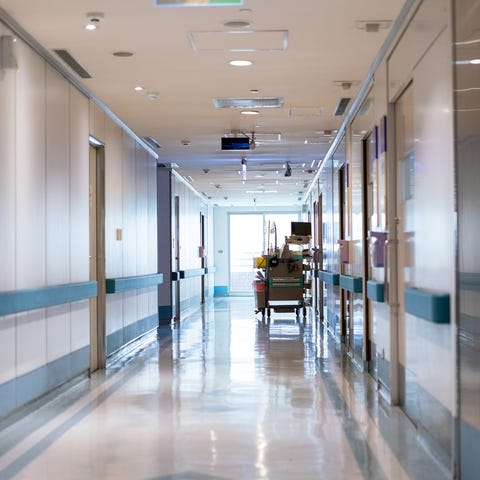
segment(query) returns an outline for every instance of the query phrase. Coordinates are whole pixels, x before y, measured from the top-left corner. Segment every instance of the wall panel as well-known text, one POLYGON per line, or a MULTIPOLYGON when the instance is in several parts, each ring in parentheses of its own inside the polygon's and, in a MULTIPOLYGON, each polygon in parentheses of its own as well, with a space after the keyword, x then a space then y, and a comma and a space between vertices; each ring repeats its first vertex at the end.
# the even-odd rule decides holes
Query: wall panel
MULTIPOLYGON (((149 153, 147 156, 147 168, 146 172, 147 182, 147 221, 148 225, 147 232, 147 237, 148 255, 147 253, 148 271, 151 273, 158 273, 157 262, 157 162, 149 153)), ((169 208, 168 205, 163 208, 169 208)))
POLYGON ((47 67, 46 100, 47 105, 46 146, 46 251, 47 276, 46 280, 48 285, 63 284, 70 282, 70 229, 65 227, 70 221, 70 135, 69 122, 70 118, 69 105, 69 86, 59 74, 50 67, 47 67))
POLYGON ((108 319, 107 324, 106 334, 107 336, 122 329, 124 327, 123 322, 124 313, 123 308, 123 293, 118 293, 120 294, 107 295, 107 304, 106 302, 107 313, 106 314, 108 319))
POLYGON ((82 94, 70 86, 70 208, 70 232, 71 252, 70 263, 71 267, 70 277, 71 283, 89 280, 89 145, 88 141, 89 129, 89 100, 82 94))
POLYGON ((0 366, 1 364, 0 373, 0 384, 8 381, 15 377, 16 371, 16 315, 10 315, 8 316, 0 317, 0 366))
POLYGON ((408 28, 404 34, 392 57, 388 61, 388 88, 389 100, 393 101, 398 94, 406 85, 409 78, 409 74, 420 60, 425 51, 426 51, 448 22, 448 4, 447 0, 424 0, 408 28))
POLYGON ((148 251, 149 247, 148 242, 148 181, 147 177, 148 173, 148 156, 146 151, 137 143, 136 145, 134 162, 135 166, 135 171, 136 207, 136 251, 137 255, 136 262, 136 275, 142 275, 150 273, 148 261, 148 251))
POLYGON ((46 325, 46 361, 50 362, 58 358, 68 355, 70 352, 70 338, 71 334, 70 319, 70 304, 65 304, 53 307, 49 307, 46 312, 47 316, 46 325))
POLYGON ((15 123, 16 114, 15 107, 15 70, 3 70, 0 82, 0 124, 0 221, 2 232, 0 236, 0 263, 2 267, 2 275, 0 275, 0 290, 13 290, 15 286, 15 210, 16 206, 15 197, 15 182, 11 180, 15 178, 15 123))
POLYGON ((107 278, 123 277, 123 236, 124 232, 123 228, 122 175, 122 128, 110 120, 106 120, 106 134, 105 141, 106 145, 105 154, 106 184, 105 195, 105 206, 106 210, 105 227, 106 267, 106 274, 107 278), (117 229, 120 230, 121 239, 117 239, 117 229))
MULTIPOLYGON (((455 291, 454 235, 452 221, 454 217, 453 156, 453 128, 451 95, 452 87, 450 73, 450 61, 445 52, 449 50, 449 39, 445 31, 416 69, 414 75, 414 104, 415 134, 421 141, 417 142, 415 148, 415 221, 414 258, 415 266, 412 284, 416 287, 451 294, 451 315, 453 319, 455 291), (432 76, 437 80, 432 83, 432 76)), ((433 345, 443 345, 442 354, 435 357, 436 366, 444 374, 435 382, 430 381, 424 387, 453 412, 455 408, 454 368, 455 362, 455 345, 454 328, 438 326, 429 333, 428 340, 433 345), (445 385, 450 385, 446 392, 445 385), (448 339, 445 344, 445 334, 448 339)), ((418 363, 416 373, 419 378, 429 378, 431 367, 426 357, 424 362, 418 363)), ((408 348, 412 355, 418 354, 421 338, 415 333, 408 348)))
POLYGON ((89 127, 90 125, 89 133, 99 140, 103 142, 105 141, 106 133, 106 116, 102 109, 91 100, 89 103, 89 127))
POLYGON ((85 300, 77 302, 71 304, 71 330, 70 347, 72 352, 73 352, 89 345, 90 339, 90 328, 89 324, 90 314, 90 304, 89 300, 85 300))
POLYGON ((47 359, 46 344, 46 314, 45 309, 41 309, 17 314, 16 351, 16 376, 20 376, 45 365, 47 359))
POLYGON ((45 137, 46 123, 46 67, 45 62, 24 45, 19 43, 17 51, 19 59, 23 66, 17 73, 16 120, 16 221, 17 241, 16 259, 17 281, 16 287, 22 289, 44 285, 46 273, 46 212, 45 208, 46 190, 45 174, 46 170, 46 141, 45 137))
POLYGON ((133 276, 137 275, 137 220, 136 197, 136 178, 135 157, 136 141, 123 132, 122 137, 122 174, 123 228, 123 276, 133 276))

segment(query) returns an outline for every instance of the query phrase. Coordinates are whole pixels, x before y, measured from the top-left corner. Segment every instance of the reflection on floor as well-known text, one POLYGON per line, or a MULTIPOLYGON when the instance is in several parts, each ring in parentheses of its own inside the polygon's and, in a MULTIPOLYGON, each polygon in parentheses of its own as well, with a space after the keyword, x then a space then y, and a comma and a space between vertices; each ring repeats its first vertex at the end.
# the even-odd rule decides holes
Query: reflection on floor
POLYGON ((328 337, 311 316, 299 323, 292 314, 273 314, 269 324, 255 318, 253 300, 248 298, 219 299, 161 334, 159 340, 152 336, 136 351, 111 363, 107 371, 80 382, 35 411, 0 431, 0 479, 43 479, 247 480, 380 479, 444 479, 445 475, 416 440, 415 430, 400 412, 379 402, 374 383, 368 374, 359 373, 340 352, 339 346, 328 337))

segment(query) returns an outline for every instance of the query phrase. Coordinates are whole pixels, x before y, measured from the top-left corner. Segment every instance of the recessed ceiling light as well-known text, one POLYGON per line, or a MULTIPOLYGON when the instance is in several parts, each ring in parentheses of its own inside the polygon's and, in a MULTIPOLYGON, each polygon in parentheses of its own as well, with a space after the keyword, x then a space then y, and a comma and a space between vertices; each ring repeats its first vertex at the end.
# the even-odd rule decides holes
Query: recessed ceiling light
POLYGON ((480 64, 480 59, 474 59, 470 60, 470 63, 473 64, 480 64))
POLYGON ((257 89, 251 89, 250 92, 252 94, 258 94, 259 92, 259 90, 257 89))
POLYGON ((113 56, 120 57, 130 57, 134 55, 133 52, 125 51, 118 51, 113 53, 113 56))
POLYGON ((133 88, 135 89, 134 90, 138 92, 142 91, 145 89, 141 86, 137 86, 133 88))
POLYGON ((256 115, 260 114, 260 112, 255 110, 247 110, 239 112, 243 115, 256 115))
POLYGON ((87 24, 85 27, 86 30, 92 31, 97 29, 97 26, 93 24, 89 23, 91 24, 87 24))
POLYGON ((250 26, 250 22, 246 21, 239 20, 237 21, 228 21, 223 24, 226 28, 231 28, 238 29, 247 28, 250 26))
POLYGON ((228 63, 232 66, 244 67, 253 65, 252 64, 252 62, 248 60, 233 60, 228 63))

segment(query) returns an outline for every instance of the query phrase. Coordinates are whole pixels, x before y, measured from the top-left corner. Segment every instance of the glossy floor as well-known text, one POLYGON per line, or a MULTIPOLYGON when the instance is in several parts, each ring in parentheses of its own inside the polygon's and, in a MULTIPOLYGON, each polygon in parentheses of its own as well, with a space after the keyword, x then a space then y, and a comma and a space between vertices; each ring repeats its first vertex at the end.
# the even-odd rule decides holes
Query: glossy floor
POLYGON ((152 337, 137 350, 112 362, 107 370, 66 389, 48 403, 0 431, 0 479, 83 479, 215 480, 392 479, 443 479, 447 476, 418 442, 414 428, 396 408, 390 408, 379 401, 372 378, 356 370, 311 317, 298 323, 292 314, 274 314, 269 324, 254 316, 252 299, 218 299, 202 311, 185 318, 173 329, 168 328, 158 340, 152 337))

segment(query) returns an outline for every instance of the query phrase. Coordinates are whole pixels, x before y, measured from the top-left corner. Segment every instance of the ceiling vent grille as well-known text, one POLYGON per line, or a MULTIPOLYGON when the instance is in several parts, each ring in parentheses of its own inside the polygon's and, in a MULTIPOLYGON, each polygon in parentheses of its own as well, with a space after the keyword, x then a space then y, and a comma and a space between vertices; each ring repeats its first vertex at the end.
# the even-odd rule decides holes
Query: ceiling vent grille
POLYGON ((92 78, 91 76, 76 60, 66 49, 54 49, 54 52, 78 75, 83 79, 92 78))
POLYGON ((217 108, 225 108, 244 109, 267 108, 279 108, 283 106, 284 102, 283 97, 264 97, 260 98, 213 98, 212 101, 216 109, 217 108))
POLYGON ((336 116, 340 116, 344 115, 346 109, 351 99, 352 98, 346 97, 342 97, 339 102, 333 113, 336 116))

